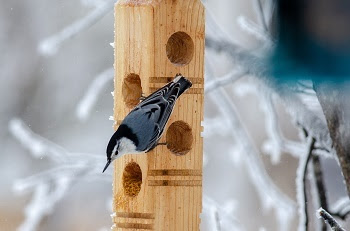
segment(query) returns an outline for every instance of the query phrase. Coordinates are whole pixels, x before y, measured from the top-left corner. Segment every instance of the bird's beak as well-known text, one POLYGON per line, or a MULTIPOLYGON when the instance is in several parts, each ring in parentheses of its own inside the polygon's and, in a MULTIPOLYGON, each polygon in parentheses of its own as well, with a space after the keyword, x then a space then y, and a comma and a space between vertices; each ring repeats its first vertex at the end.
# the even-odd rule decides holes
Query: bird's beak
POLYGON ((104 168, 102 173, 105 173, 103 172, 107 169, 111 162, 111 158, 110 160, 108 160, 104 168))

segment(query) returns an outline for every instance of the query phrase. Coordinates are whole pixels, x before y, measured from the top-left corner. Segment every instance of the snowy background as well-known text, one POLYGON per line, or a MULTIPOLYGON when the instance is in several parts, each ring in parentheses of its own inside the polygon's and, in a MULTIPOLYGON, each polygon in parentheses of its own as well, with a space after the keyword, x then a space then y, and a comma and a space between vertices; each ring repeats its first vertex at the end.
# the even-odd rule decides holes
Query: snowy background
MULTIPOLYGON (((16 0, 0 2, 0 144, 1 148, 0 163, 0 230, 19 230, 23 231, 40 230, 111 230, 112 168, 105 174, 101 174, 105 159, 105 147, 113 131, 113 122, 108 118, 113 114, 112 81, 113 49, 110 44, 114 35, 113 1, 105 0, 47 1, 42 0, 22 1, 16 0)), ((323 115, 314 93, 307 82, 301 84, 302 90, 293 92, 293 97, 283 95, 245 69, 231 60, 229 54, 209 47, 206 51, 206 78, 204 148, 203 209, 201 230, 297 230, 300 222, 299 215, 301 195, 297 174, 298 166, 302 166, 311 141, 303 136, 297 123, 310 123, 310 127, 325 127, 323 115), (312 115, 319 119, 321 125, 311 124, 312 115)), ((257 0, 207 0, 207 35, 208 39, 229 41, 244 49, 253 50, 269 49, 272 43, 264 28, 257 0)), ((346 196, 343 180, 336 160, 329 154, 320 152, 329 203, 333 204, 346 196)), ((315 215, 318 208, 313 178, 308 175, 307 190, 312 231, 320 224, 315 215)), ((261 1, 264 13, 263 18, 269 24, 273 7, 270 1, 261 1)), ((350 228, 345 222, 339 222, 346 228, 350 228)), ((339 206, 349 205, 347 200, 339 206)))

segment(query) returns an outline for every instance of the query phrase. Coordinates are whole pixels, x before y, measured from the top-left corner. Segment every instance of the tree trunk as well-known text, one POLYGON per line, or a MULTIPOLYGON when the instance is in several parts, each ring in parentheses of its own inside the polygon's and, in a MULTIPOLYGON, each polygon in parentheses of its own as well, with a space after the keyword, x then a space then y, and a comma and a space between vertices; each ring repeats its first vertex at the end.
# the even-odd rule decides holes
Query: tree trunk
POLYGON ((350 96, 350 84, 343 84, 315 83, 314 86, 316 93, 326 119, 330 135, 333 142, 333 147, 335 148, 339 161, 345 181, 349 197, 350 197, 350 96))

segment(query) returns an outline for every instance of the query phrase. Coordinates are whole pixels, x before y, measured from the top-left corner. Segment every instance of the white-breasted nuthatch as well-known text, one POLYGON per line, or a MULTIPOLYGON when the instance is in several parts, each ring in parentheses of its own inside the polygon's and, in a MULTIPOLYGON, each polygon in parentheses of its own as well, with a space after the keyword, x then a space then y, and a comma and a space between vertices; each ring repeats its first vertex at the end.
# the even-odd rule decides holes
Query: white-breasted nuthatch
POLYGON ((125 154, 140 153, 144 153, 149 151, 156 147, 172 112, 177 99, 184 92, 192 86, 191 82, 180 74, 177 74, 173 80, 144 99, 127 115, 109 141, 106 152, 107 154, 107 162, 103 170, 103 173, 105 171, 112 161, 120 157, 125 154))

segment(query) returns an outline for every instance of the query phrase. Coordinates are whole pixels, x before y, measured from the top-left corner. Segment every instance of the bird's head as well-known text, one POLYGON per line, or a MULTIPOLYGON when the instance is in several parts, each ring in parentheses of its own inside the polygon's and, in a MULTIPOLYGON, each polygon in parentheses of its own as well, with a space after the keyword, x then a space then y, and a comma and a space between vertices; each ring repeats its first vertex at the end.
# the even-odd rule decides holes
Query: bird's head
POLYGON ((118 127, 118 128, 111 138, 108 144, 106 152, 107 156, 107 162, 103 171, 103 172, 107 169, 111 162, 116 159, 126 154, 134 153, 138 152, 137 150, 138 140, 136 136, 129 127, 123 124, 118 127))
POLYGON ((120 140, 118 139, 111 139, 108 144, 106 152, 107 156, 107 162, 103 170, 103 173, 113 161, 114 160, 118 157, 119 157, 119 152, 120 140))

